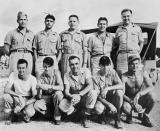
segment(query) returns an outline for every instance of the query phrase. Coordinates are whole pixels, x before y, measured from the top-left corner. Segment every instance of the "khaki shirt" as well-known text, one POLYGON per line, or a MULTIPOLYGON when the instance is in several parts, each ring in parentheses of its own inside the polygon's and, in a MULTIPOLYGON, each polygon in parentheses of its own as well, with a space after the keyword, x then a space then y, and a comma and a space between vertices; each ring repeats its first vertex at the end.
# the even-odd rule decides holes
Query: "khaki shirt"
MULTIPOLYGON (((55 69, 53 72, 53 73, 52 77, 48 76, 47 74, 43 72, 40 77, 40 83, 43 84, 52 85, 50 86, 55 85, 56 85, 60 82, 58 81, 62 81, 62 79, 59 71, 55 69)), ((50 93, 48 91, 44 90, 42 92, 43 95, 47 95, 50 93)))
POLYGON ((100 72, 99 70, 97 73, 93 78, 94 87, 99 93, 104 89, 111 86, 118 85, 116 84, 121 84, 122 83, 117 73, 114 69, 110 69, 108 73, 109 74, 104 75, 106 76, 102 76, 101 77, 100 72))
POLYGON ((100 55, 105 55, 110 56, 110 51, 111 53, 114 38, 110 33, 106 33, 106 36, 103 42, 102 40, 99 36, 97 32, 95 33, 89 38, 88 43, 89 48, 88 49, 91 54, 91 56, 100 55))
POLYGON ((7 34, 5 38, 4 43, 9 45, 10 47, 10 51, 20 49, 25 49, 31 51, 32 51, 32 48, 34 37, 33 31, 32 33, 30 30, 26 29, 26 32, 23 32, 18 29, 20 28, 18 28, 14 29, 13 31, 11 31, 8 33, 7 34))
POLYGON ((122 76, 122 82, 126 83, 125 84, 125 94, 130 97, 134 97, 139 91, 143 90, 148 87, 151 86, 152 86, 152 82, 147 72, 142 70, 138 70, 140 71, 137 71, 136 75, 131 74, 128 72, 124 73, 122 76))
POLYGON ((136 24, 132 24, 132 25, 126 28, 127 27, 121 26, 119 27, 116 32, 116 41, 115 39, 116 44, 120 45, 119 46, 119 49, 117 50, 122 51, 133 51, 135 50, 139 52, 140 50, 139 42, 140 43, 144 41, 144 40, 142 36, 142 32, 141 28, 137 25, 136 24))
POLYGON ((73 33, 72 33, 68 30, 66 30, 60 34, 62 43, 62 52, 65 54, 81 54, 87 51, 87 41, 86 37, 84 33, 78 30, 77 30, 73 33))
POLYGON ((87 79, 90 79, 91 77, 91 71, 90 73, 89 69, 85 68, 81 68, 80 74, 77 76, 72 75, 71 71, 65 74, 64 77, 64 84, 71 86, 70 87, 70 92, 71 94, 78 93, 85 88, 87 79))
POLYGON ((55 32, 51 31, 49 35, 47 35, 47 33, 43 30, 36 34, 34 41, 33 47, 36 49, 38 56, 39 54, 44 55, 56 55, 59 49, 60 51, 61 49, 61 44, 59 35, 55 32))

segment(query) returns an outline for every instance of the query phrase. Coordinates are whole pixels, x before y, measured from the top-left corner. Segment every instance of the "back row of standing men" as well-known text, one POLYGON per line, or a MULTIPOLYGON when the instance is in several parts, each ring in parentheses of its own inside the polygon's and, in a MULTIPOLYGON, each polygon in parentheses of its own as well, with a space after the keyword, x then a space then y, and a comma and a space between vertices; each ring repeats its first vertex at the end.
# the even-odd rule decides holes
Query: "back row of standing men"
MULTIPOLYGON (((32 73, 34 63, 35 65, 35 72, 38 82, 38 86, 44 90, 47 88, 47 91, 50 92, 50 86, 54 83, 59 83, 59 86, 54 86, 54 92, 53 92, 55 111, 54 118, 57 124, 60 118, 59 108, 68 114, 74 112, 74 108, 66 109, 67 99, 71 100, 72 104, 75 105, 80 102, 80 100, 84 101, 87 109, 84 113, 90 114, 91 113, 89 109, 93 109, 95 107, 98 113, 101 114, 104 107, 103 105, 109 106, 112 112, 117 112, 115 125, 117 128, 121 128, 120 121, 120 110, 123 103, 123 85, 114 69, 108 68, 113 63, 110 57, 111 51, 116 53, 117 56, 116 69, 120 77, 124 73, 128 71, 128 62, 132 62, 136 60, 137 63, 132 64, 137 66, 140 59, 139 53, 141 52, 143 45, 142 31, 139 26, 132 23, 132 11, 129 9, 125 9, 121 12, 123 23, 117 30, 115 38, 109 33, 105 31, 108 25, 108 20, 104 17, 100 17, 97 24, 98 28, 98 31, 88 38, 88 42, 84 33, 78 30, 79 19, 78 16, 74 15, 69 16, 69 29, 64 31, 59 35, 55 32, 51 31, 55 21, 55 17, 49 13, 45 18, 45 29, 35 35, 25 27, 28 21, 27 16, 24 12, 19 12, 17 16, 18 28, 12 31, 7 34, 4 42, 6 51, 7 51, 10 57, 9 68, 10 66, 10 72, 16 72, 18 66, 19 79, 21 76, 25 67, 21 66, 25 63, 28 67, 28 74, 32 73), (99 91, 100 97, 98 97, 99 102, 96 102, 97 96, 97 92, 92 91, 91 88, 90 74, 87 70, 81 69, 79 73, 79 63, 81 67, 89 67, 94 78, 95 82, 94 82, 97 86, 97 90, 103 90, 103 92, 99 91), (63 86, 62 81, 58 78, 60 77, 59 73, 48 71, 49 67, 53 66, 54 62, 54 69, 58 69, 58 63, 61 63, 60 71, 64 81, 65 89, 65 94, 67 98, 62 101, 63 97, 62 90, 63 92, 63 86), (115 107, 106 101, 106 97, 114 103, 115 107), (55 77, 53 78, 47 77, 50 73, 55 77), (110 76, 105 76, 107 71, 110 76), (70 68, 72 72, 68 72, 70 68), (112 99, 115 94, 117 96, 112 99), (103 77, 98 77, 98 74, 103 77)), ((44 114, 42 108, 45 107, 47 101, 38 100, 34 105, 35 109, 44 114)), ((139 73, 139 78, 144 77, 148 87, 152 88, 152 84, 148 80, 148 76, 139 73)), ((152 126, 147 116, 145 114, 144 124, 148 126, 152 126)), ((28 84, 18 80, 19 86, 27 86, 24 88, 29 89, 28 84)), ((135 95, 135 99, 139 99, 140 95, 136 92, 140 91, 135 89, 132 93, 135 95)), ((11 86, 16 80, 13 75, 10 76, 11 82, 11 86)), ((129 81, 129 87, 135 88, 129 78, 125 78, 129 81)), ((6 94, 5 99, 10 103, 11 97, 6 94)), ((141 78, 137 83, 137 87, 141 88, 140 83, 143 83, 141 78)), ((152 96, 146 96, 153 105, 152 96)), ((131 105, 133 101, 127 97, 125 98, 131 105)), ((146 93, 141 92, 141 95, 147 94, 150 90, 144 92, 146 93)), ((13 95, 18 96, 21 101, 22 98, 12 92, 13 95)), ((10 104, 6 104, 6 108, 10 108, 10 104)), ((128 117, 128 121, 131 122, 131 117, 128 117)), ((31 106, 26 111, 33 109, 31 106)), ((34 78, 30 78, 34 84, 34 78)), ((143 110, 134 106, 133 106, 138 110, 143 110)), ((25 92, 20 89, 20 92, 25 92)), ((143 106, 148 106, 148 103, 143 106)), ((18 110, 17 107, 14 111, 18 110)), ((12 88, 9 85, 7 87, 12 88)), ((147 99, 144 99, 142 103, 147 99)), ((151 109, 147 112, 149 113, 151 109)), ((30 98, 26 98, 26 100, 30 98)), ((84 122, 84 126, 86 126, 84 122)))
POLYGON ((58 63, 61 62, 60 70, 62 74, 62 76, 69 70, 68 61, 69 56, 76 55, 80 57, 82 66, 87 68, 87 63, 91 70, 92 74, 95 74, 99 68, 98 63, 101 56, 105 55, 110 57, 111 52, 116 50, 115 54, 117 54, 116 69, 119 75, 127 71, 127 62, 128 56, 135 54, 139 56, 143 46, 143 41, 142 32, 139 26, 132 23, 132 11, 128 9, 124 9, 121 13, 123 22, 122 26, 117 29, 115 38, 109 33, 105 31, 108 25, 108 20, 104 17, 99 17, 97 25, 99 30, 89 37, 88 43, 85 34, 78 30, 79 20, 78 16, 74 15, 69 16, 69 22, 68 20, 69 29, 62 32, 60 36, 55 32, 51 30, 55 22, 55 16, 48 14, 45 18, 45 29, 39 32, 35 36, 26 26, 28 21, 27 16, 24 12, 19 12, 17 16, 18 28, 15 29, 7 34, 4 41, 5 49, 10 56, 10 63, 9 61, 10 68, 10 72, 17 70, 16 64, 19 58, 24 58, 28 61, 29 65, 29 73, 33 72, 33 64, 35 64, 35 71, 37 78, 42 72, 42 62, 45 57, 48 56, 52 57, 54 59, 56 68, 58 68, 58 63))

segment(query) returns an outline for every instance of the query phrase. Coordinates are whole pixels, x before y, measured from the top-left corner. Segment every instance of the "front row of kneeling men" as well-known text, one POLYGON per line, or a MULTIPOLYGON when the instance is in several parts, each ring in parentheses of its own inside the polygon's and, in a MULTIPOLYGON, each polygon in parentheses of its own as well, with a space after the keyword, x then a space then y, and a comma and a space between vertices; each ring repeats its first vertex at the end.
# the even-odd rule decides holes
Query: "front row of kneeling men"
POLYGON ((120 79, 117 73, 113 68, 111 64, 110 58, 106 56, 101 56, 99 63, 100 69, 95 76, 91 76, 90 70, 86 68, 81 68, 80 63, 80 58, 74 55, 69 57, 69 65, 71 70, 64 75, 64 79, 62 80, 60 72, 56 69, 54 69, 54 60, 50 57, 46 57, 43 61, 43 65, 44 71, 41 75, 39 80, 36 80, 36 78, 27 72, 28 62, 24 59, 20 59, 17 63, 18 74, 16 73, 11 73, 8 83, 5 89, 4 99, 5 101, 5 112, 9 114, 9 118, 6 122, 7 125, 16 120, 19 113, 25 122, 29 122, 31 117, 34 116, 35 112, 37 111, 44 115, 53 114, 53 120, 56 124, 60 124, 61 120, 61 116, 62 112, 68 115, 74 114, 75 112, 79 111, 81 115, 81 122, 84 127, 88 127, 87 119, 89 115, 98 114, 104 120, 110 113, 114 116, 116 128, 122 128, 121 121, 120 117, 121 117, 122 112, 126 113, 126 123, 132 123, 132 113, 133 111, 138 113, 138 117, 142 122, 142 124, 149 127, 153 126, 148 116, 154 105, 154 98, 152 94, 153 85, 147 73, 143 69, 139 67, 140 63, 140 58, 134 55, 129 57, 128 66, 128 71, 122 75, 122 79, 120 79))

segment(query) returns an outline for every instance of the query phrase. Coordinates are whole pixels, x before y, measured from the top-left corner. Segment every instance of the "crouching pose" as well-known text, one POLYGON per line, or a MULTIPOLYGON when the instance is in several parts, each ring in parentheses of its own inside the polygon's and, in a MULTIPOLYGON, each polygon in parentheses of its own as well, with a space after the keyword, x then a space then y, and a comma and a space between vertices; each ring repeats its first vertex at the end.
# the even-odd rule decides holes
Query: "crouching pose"
POLYGON ((75 110, 76 109, 80 109, 81 113, 82 120, 81 121, 83 126, 86 128, 88 127, 88 124, 86 120, 86 115, 90 115, 91 111, 94 107, 96 101, 97 95, 96 91, 93 90, 91 75, 90 71, 86 68, 80 68, 80 58, 76 56, 70 56, 69 59, 69 64, 71 71, 65 74, 64 79, 65 92, 65 96, 66 98, 62 100, 62 101, 60 104, 60 109, 68 115, 72 114, 75 110), (76 107, 80 107, 81 108, 76 108, 76 107))
POLYGON ((35 114, 35 110, 33 106, 34 102, 36 101, 35 97, 37 93, 36 88, 37 82, 35 77, 30 74, 27 73, 28 62, 24 59, 19 59, 17 63, 18 74, 14 72, 10 74, 8 83, 5 89, 4 99, 5 103, 5 108, 4 112, 9 114, 9 117, 7 121, 6 120, 6 124, 12 124, 10 123, 16 121, 17 116, 22 116, 22 117, 25 122, 29 122, 31 117, 35 114))
POLYGON ((57 126, 58 125, 59 125, 61 121, 61 116, 60 112, 59 107, 58 108, 60 102, 63 98, 63 93, 62 95, 63 88, 63 84, 62 79, 60 73, 57 69, 55 69, 53 65, 54 65, 54 60, 50 57, 46 57, 45 59, 44 57, 43 64, 44 71, 41 75, 39 80, 38 81, 38 99, 40 99, 36 101, 34 105, 35 109, 44 115, 45 115, 49 114, 50 115, 53 114, 54 119, 53 120, 57 126))
POLYGON ((153 125, 150 120, 149 118, 149 114, 153 107, 155 102, 153 96, 154 96, 152 91, 153 87, 152 83, 146 71, 143 71, 143 70, 139 68, 140 62, 140 58, 135 55, 129 57, 128 64, 129 69, 128 72, 127 72, 122 75, 122 80, 125 84, 125 90, 124 101, 123 105, 124 111, 127 115, 127 117, 126 122, 130 124, 132 123, 132 111, 134 111, 138 113, 139 118, 142 122, 142 124, 148 127, 152 127, 153 125))
POLYGON ((99 63, 100 69, 97 73, 93 78, 94 86, 95 88, 98 92, 98 97, 97 101, 95 105, 95 110, 98 115, 106 113, 105 111, 111 111, 109 112, 115 114, 115 127, 118 128, 122 128, 122 126, 120 120, 120 112, 123 102, 123 89, 124 87, 118 75, 114 69, 112 68, 110 58, 107 56, 102 56, 100 59, 99 63))

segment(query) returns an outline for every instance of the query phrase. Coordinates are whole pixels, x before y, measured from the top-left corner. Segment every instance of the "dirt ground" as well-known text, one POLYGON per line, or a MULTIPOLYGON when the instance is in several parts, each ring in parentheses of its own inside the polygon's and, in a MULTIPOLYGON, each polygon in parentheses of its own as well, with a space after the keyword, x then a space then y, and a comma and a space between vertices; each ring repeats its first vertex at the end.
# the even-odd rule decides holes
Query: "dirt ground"
MULTIPOLYGON (((27 124, 23 122, 18 123, 9 125, 5 125, 4 122, 5 121, 1 119, 0 122, 0 131, 54 131, 73 131, 85 131, 83 130, 90 131, 115 131, 118 130, 113 127, 113 123, 112 121, 111 124, 102 125, 92 121, 89 121, 90 128, 84 128, 79 124, 81 123, 66 122, 62 122, 61 125, 55 125, 48 121, 43 120, 33 121, 27 124)), ((130 125, 125 123, 126 122, 122 122, 123 126, 123 129, 118 129, 121 131, 160 131, 160 93, 160 79, 156 85, 154 92, 156 93, 156 102, 155 106, 150 114, 150 117, 153 123, 154 123, 154 127, 151 128, 145 127, 139 123, 141 122, 135 118, 133 119, 134 123, 130 125)))

